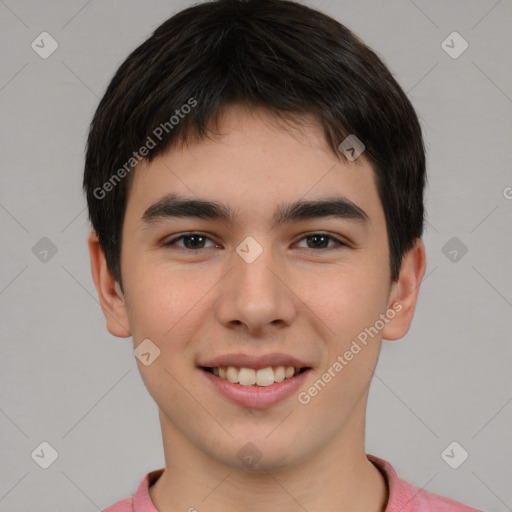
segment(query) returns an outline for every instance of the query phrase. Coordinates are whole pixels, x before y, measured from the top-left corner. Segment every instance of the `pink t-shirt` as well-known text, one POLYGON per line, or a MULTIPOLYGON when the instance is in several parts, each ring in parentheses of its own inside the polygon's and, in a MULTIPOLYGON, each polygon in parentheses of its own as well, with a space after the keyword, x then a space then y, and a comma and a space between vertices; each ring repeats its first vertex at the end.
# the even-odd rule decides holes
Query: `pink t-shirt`
MULTIPOLYGON (((367 454, 367 458, 378 468, 387 480, 389 491, 389 498, 385 512, 482 512, 477 509, 468 506, 454 500, 431 493, 414 486, 403 480, 399 479, 392 465, 383 459, 367 454)), ((141 482, 135 494, 118 502, 102 512, 158 512, 150 499, 148 488, 160 477, 164 470, 163 468, 148 473, 141 482)))

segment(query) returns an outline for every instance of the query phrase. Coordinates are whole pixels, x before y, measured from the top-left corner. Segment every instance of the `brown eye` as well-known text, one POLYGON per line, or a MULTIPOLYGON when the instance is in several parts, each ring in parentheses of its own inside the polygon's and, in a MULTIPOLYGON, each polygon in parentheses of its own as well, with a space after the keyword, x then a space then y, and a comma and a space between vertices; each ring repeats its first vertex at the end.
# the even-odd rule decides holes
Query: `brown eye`
POLYGON ((335 245, 333 246, 335 247, 345 246, 346 244, 335 238, 327 234, 323 233, 312 233, 303 237, 301 240, 307 240, 306 244, 308 249, 324 249, 333 248, 332 244, 329 248, 329 242, 333 241, 335 245))
POLYGON ((194 250, 208 248, 204 246, 207 240, 212 242, 214 247, 216 246, 211 239, 203 234, 199 233, 191 233, 187 234, 184 234, 169 241, 164 243, 164 246, 175 246, 180 247, 187 250, 194 250), (177 242, 183 240, 183 245, 177 244, 177 242))

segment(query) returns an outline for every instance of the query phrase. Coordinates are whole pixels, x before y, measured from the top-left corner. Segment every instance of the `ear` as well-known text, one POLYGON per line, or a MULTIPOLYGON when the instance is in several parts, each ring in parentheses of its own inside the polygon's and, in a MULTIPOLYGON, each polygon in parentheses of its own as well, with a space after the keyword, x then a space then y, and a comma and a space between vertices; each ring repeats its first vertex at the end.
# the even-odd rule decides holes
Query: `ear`
POLYGON ((425 248, 422 240, 418 238, 411 249, 403 256, 398 280, 392 286, 388 304, 388 310, 394 310, 396 314, 386 325, 382 334, 383 339, 394 340, 402 338, 408 331, 410 327, 414 313, 422 280, 425 273, 426 265, 426 261, 425 248))
POLYGON ((128 320, 125 300, 118 283, 113 277, 108 268, 104 252, 99 243, 98 236, 94 230, 89 235, 88 242, 91 264, 91 271, 102 309, 106 319, 107 329, 112 335, 125 338, 131 336, 131 331, 128 320))

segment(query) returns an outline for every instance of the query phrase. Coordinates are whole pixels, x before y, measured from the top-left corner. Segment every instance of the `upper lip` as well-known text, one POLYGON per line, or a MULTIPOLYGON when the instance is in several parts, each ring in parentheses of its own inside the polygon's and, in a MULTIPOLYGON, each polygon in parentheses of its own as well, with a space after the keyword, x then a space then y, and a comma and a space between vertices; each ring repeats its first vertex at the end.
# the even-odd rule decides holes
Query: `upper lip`
POLYGON ((258 356, 241 353, 234 353, 221 355, 200 364, 198 366, 211 368, 220 367, 227 367, 231 366, 258 369, 269 367, 286 366, 292 366, 298 368, 310 367, 306 363, 292 356, 281 353, 275 353, 259 355, 258 356))

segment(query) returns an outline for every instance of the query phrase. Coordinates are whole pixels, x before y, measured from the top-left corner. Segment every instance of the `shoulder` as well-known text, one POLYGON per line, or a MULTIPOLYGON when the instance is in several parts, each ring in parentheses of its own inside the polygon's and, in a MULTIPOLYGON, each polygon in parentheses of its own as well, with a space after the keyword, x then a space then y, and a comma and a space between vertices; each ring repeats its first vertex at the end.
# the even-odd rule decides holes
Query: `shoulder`
POLYGON ((480 512, 479 510, 449 498, 432 493, 419 488, 399 478, 391 464, 384 460, 368 454, 367 457, 381 472, 385 477, 387 481, 389 490, 389 499, 385 512, 480 512))
POLYGON ((164 469, 163 468, 147 473, 140 483, 137 490, 133 496, 124 499, 103 510, 102 512, 157 512, 157 511, 152 502, 149 493, 149 487, 154 484, 163 473, 164 469))
POLYGON ((416 493, 415 497, 411 501, 411 505, 412 509, 424 512, 482 512, 476 509, 462 503, 449 498, 425 491, 413 486, 416 493))
POLYGON ((132 497, 128 497, 110 506, 102 511, 103 512, 133 512, 134 510, 133 505, 133 501, 132 497))

